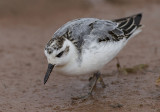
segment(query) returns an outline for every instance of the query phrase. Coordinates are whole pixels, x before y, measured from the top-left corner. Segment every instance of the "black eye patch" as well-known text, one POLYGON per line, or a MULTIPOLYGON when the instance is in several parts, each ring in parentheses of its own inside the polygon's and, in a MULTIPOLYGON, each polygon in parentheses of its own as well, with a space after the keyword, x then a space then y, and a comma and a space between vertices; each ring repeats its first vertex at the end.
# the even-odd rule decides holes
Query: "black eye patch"
POLYGON ((63 55, 64 51, 61 52, 57 55, 55 56, 59 58, 63 55))

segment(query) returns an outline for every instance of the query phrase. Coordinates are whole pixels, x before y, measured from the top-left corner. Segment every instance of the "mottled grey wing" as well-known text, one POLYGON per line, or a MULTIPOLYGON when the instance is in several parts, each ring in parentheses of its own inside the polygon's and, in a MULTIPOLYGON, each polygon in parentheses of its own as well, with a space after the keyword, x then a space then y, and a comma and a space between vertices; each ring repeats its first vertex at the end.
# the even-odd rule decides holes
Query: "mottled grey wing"
POLYGON ((89 25, 93 23, 96 21, 98 21, 98 19, 92 18, 80 18, 82 19, 77 19, 69 22, 64 25, 59 29, 56 31, 53 37, 53 38, 57 38, 63 36, 63 37, 68 39, 68 40, 72 41, 72 43, 76 46, 79 51, 81 51, 81 46, 85 43, 85 39, 89 39, 88 38, 92 30, 92 26, 89 25))
POLYGON ((96 18, 85 18, 81 19, 78 19, 70 22, 61 27, 54 35, 55 37, 62 36, 63 36, 72 42, 77 48, 81 53, 81 49, 82 45, 86 44, 88 45, 94 41, 98 41, 100 42, 102 40, 109 40, 113 41, 115 40, 111 34, 108 33, 113 30, 117 27, 117 23, 111 21, 95 19, 96 18))

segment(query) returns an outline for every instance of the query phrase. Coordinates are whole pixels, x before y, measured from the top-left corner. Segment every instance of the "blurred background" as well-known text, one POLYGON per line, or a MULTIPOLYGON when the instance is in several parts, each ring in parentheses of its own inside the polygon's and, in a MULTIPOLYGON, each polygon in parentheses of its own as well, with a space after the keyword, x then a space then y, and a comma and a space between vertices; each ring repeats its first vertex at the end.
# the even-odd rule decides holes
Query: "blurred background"
MULTIPOLYGON (((8 16, 20 17, 37 16, 45 17, 46 16, 55 16, 55 13, 59 15, 64 14, 70 10, 74 11, 78 10, 83 12, 84 14, 87 10, 88 13, 88 11, 93 13, 96 7, 97 9, 95 10, 105 12, 106 12, 107 15, 108 10, 104 10, 102 11, 102 6, 105 6, 106 8, 107 9, 107 7, 112 7, 116 8, 115 11, 119 6, 119 8, 132 7, 130 10, 131 11, 132 11, 138 8, 139 5, 139 9, 143 8, 141 7, 146 7, 150 4, 158 4, 160 1, 158 0, 117 0, 76 0, 78 1, 72 0, 45 0, 47 1, 41 0, 33 0, 35 1, 29 0, 11 0, 13 1, 7 0, 1 0, 0 3, 0 15, 1 17, 8 16), (132 8, 134 7, 132 6, 137 6, 137 7, 132 8), (61 14, 58 14, 59 13, 61 14)), ((126 13, 127 11, 118 10, 121 12, 126 13)))
POLYGON ((68 112, 72 111, 77 112, 108 112, 106 111, 113 112, 122 112, 126 111, 135 112, 145 112, 160 111, 159 103, 160 101, 160 88, 155 82, 159 76, 160 70, 160 35, 159 31, 160 27, 160 0, 0 0, 0 76, 0 112, 16 112, 20 111, 33 112, 42 112, 61 111, 68 112), (72 95, 84 94, 82 90, 88 83, 89 75, 76 77, 70 77, 62 76, 53 72, 46 86, 43 85, 43 79, 47 66, 47 61, 43 51, 45 44, 49 41, 56 30, 65 23, 76 18, 91 17, 102 19, 115 19, 136 14, 137 13, 143 13, 142 23, 144 26, 143 31, 137 36, 129 41, 127 45, 118 55, 119 60, 122 66, 128 67, 132 67, 139 64, 146 64, 150 67, 146 71, 133 74, 123 75, 117 75, 116 68, 116 61, 115 59, 103 69, 104 79, 107 87, 104 91, 98 86, 98 91, 94 92, 95 99, 77 103, 71 100, 72 95), (119 103, 122 107, 121 109, 117 106, 119 103))

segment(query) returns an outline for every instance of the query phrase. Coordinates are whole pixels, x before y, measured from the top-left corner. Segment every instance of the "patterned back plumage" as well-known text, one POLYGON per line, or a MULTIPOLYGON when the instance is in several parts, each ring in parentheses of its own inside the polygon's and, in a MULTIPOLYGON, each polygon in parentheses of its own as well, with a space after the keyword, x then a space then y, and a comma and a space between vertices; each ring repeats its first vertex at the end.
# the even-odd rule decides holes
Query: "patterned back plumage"
MULTIPOLYGON (((106 20, 102 20, 94 18, 83 18, 74 20, 67 23, 60 28, 55 32, 53 36, 53 40, 58 40, 60 44, 62 44, 64 40, 63 38, 65 38, 69 40, 75 45, 79 52, 81 52, 81 48, 85 43, 90 44, 91 42, 96 40, 98 42, 111 42, 118 41, 124 38, 128 38, 132 35, 135 30, 141 26, 140 23, 141 17, 142 17, 141 13, 136 15, 124 18, 118 19, 112 21, 106 20)), ((60 47, 62 46, 58 46, 58 43, 57 46, 60 47)))

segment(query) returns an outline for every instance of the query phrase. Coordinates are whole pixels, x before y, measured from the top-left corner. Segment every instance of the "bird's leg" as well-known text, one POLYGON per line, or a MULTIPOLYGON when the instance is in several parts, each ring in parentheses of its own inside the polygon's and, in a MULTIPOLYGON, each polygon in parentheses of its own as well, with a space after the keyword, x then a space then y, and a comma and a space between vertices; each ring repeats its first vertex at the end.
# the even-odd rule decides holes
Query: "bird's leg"
POLYGON ((116 57, 117 62, 116 67, 117 65, 118 74, 123 74, 121 73, 126 74, 128 74, 127 69, 127 68, 122 67, 124 68, 122 68, 119 61, 118 57, 116 57))
POLYGON ((99 81, 103 88, 105 88, 105 84, 101 76, 101 73, 99 72, 95 72, 93 75, 94 76, 89 78, 90 83, 89 81, 90 90, 88 94, 84 96, 76 97, 72 97, 73 101, 74 100, 82 99, 85 100, 92 95, 92 91, 93 91, 96 85, 97 81, 99 81))
POLYGON ((118 72, 120 73, 121 69, 121 67, 118 57, 116 57, 117 63, 116 65, 117 67, 118 72))
POLYGON ((95 81, 96 79, 96 77, 94 73, 93 76, 89 78, 89 87, 91 87, 95 81))
POLYGON ((98 70, 98 72, 95 72, 92 78, 91 77, 89 81, 91 82, 89 84, 91 88, 89 94, 92 94, 93 89, 95 88, 97 81, 99 81, 103 88, 105 88, 105 84, 101 76, 101 74, 98 70))
POLYGON ((94 72, 92 79, 90 81, 90 85, 89 83, 90 87, 90 90, 88 94, 91 95, 94 88, 95 88, 97 81, 99 77, 99 75, 97 71, 95 74, 94 72))
POLYGON ((106 86, 104 82, 102 77, 101 76, 100 74, 99 81, 100 83, 103 88, 107 87, 106 86))

